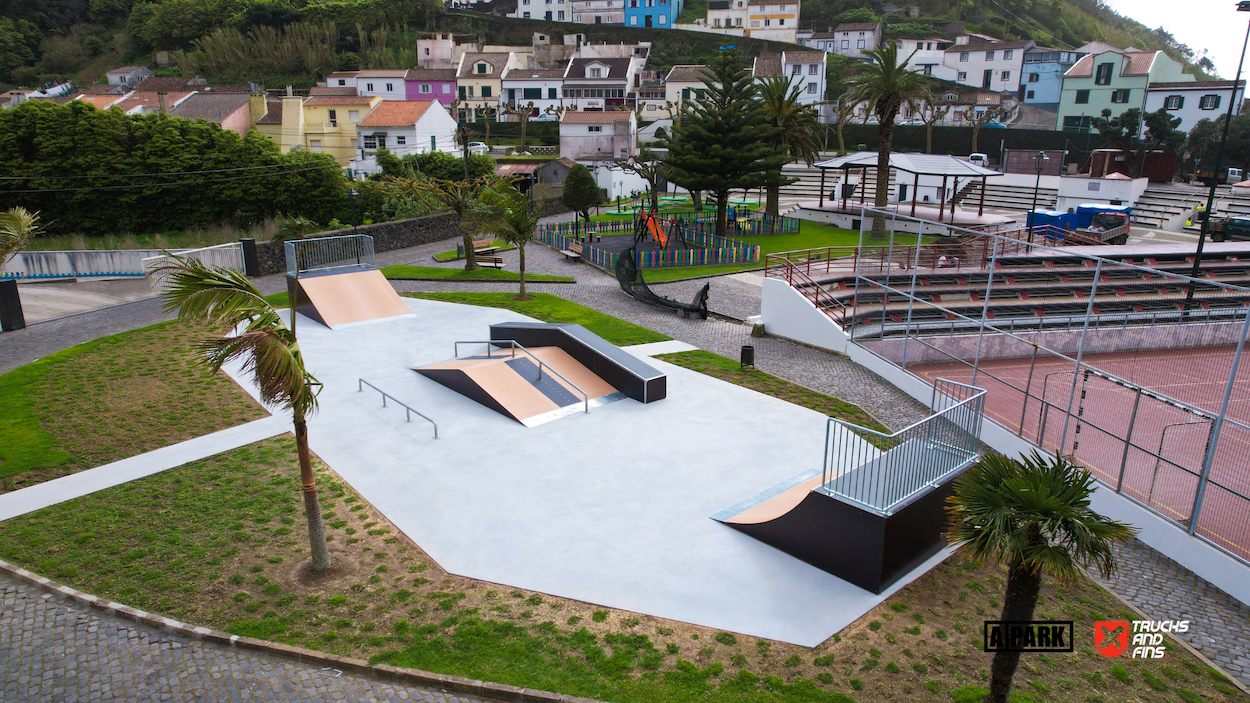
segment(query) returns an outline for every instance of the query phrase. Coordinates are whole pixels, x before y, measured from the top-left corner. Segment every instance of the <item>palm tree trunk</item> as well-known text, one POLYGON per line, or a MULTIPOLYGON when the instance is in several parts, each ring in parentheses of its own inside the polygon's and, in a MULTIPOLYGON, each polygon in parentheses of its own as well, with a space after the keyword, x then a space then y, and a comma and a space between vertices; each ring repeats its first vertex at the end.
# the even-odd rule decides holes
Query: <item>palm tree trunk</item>
POLYGON ((331 563, 327 548, 323 522, 311 460, 307 434, 307 423, 302 417, 298 417, 294 422, 301 476, 302 490, 306 513, 312 558, 312 570, 321 571, 329 568, 331 563))
POLYGON ((836 134, 838 142, 838 148, 839 156, 845 155, 847 150, 846 150, 843 131, 844 123, 840 121, 837 124, 836 134))
POLYGON ((479 268, 476 258, 475 252, 473 244, 472 233, 467 229, 463 227, 463 218, 462 221, 462 234, 466 260, 465 267, 465 271, 471 271, 479 268))
MULTIPOLYGON (((776 216, 779 215, 779 197, 780 185, 776 184, 769 184, 766 188, 766 204, 765 209, 766 213, 776 216)), ((780 173, 775 174, 779 180, 780 173)))
POLYGON ((926 154, 932 154, 932 149, 933 123, 926 123, 927 130, 926 135, 926 154))
POLYGON ((525 245, 523 243, 519 245, 519 267, 520 271, 519 278, 519 299, 526 299, 525 278, 526 267, 525 256, 525 245))
MULTIPOLYGON (((892 147, 893 116, 885 116, 889 119, 882 119, 879 125, 878 156, 876 174, 876 183, 874 203, 876 208, 881 209, 885 208, 888 203, 890 168, 889 164, 892 147)), ((887 233, 887 225, 886 218, 878 215, 873 217, 872 235, 876 237, 885 237, 887 233)))
MULTIPOLYGON (((1041 574, 1026 567, 1017 558, 1010 567, 1001 619, 1005 621, 1028 621, 1033 619, 1034 612, 1042 583, 1041 574)), ((987 703, 1008 703, 1014 675, 1021 656, 1019 652, 998 651, 995 655, 991 666, 990 693, 986 699, 987 703)))

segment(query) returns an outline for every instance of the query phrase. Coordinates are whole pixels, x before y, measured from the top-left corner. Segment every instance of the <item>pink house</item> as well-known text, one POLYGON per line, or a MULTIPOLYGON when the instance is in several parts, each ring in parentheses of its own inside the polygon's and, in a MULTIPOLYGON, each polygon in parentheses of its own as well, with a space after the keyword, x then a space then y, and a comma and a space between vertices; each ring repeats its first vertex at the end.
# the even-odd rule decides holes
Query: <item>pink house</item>
POLYGON ((414 68, 407 71, 405 79, 407 100, 435 100, 441 103, 446 107, 456 100, 456 69, 428 69, 414 68))

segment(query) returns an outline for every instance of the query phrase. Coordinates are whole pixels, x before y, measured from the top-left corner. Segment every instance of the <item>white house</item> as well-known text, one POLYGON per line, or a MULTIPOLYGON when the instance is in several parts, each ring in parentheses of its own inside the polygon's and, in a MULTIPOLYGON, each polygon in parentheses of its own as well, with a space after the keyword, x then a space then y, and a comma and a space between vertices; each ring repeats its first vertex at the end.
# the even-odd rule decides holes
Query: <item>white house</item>
MULTIPOLYGON (((703 79, 706 67, 702 65, 675 65, 670 69, 665 82, 665 99, 667 104, 678 106, 684 101, 700 97, 706 89, 703 79)), ((672 117, 665 112, 665 117, 672 117)))
POLYGON ((862 58, 865 51, 876 49, 881 44, 882 29, 879 23, 846 23, 838 25, 830 32, 818 34, 813 36, 817 49, 831 53, 854 58, 862 58))
POLYGON ((377 96, 381 97, 385 100, 394 100, 401 101, 407 99, 407 92, 406 79, 407 69, 371 69, 356 72, 356 86, 358 95, 370 97, 377 96))
POLYGON ((151 69, 145 67, 131 66, 126 66, 111 70, 106 73, 107 80, 109 85, 113 85, 122 86, 129 89, 133 89, 145 80, 155 75, 151 69))
POLYGON ((423 153, 434 151, 457 153, 455 134, 458 125, 441 103, 435 100, 418 100, 414 101, 382 101, 362 120, 357 124, 357 137, 364 159, 354 160, 351 168, 369 173, 377 172, 375 157, 377 149, 386 148, 400 156, 410 153, 423 153))
POLYGON ((1164 108, 1175 117, 1179 117, 1183 120, 1176 129, 1187 133, 1202 119, 1214 120, 1226 113, 1231 98, 1235 106, 1233 114, 1239 114, 1244 96, 1245 80, 1238 83, 1234 91, 1234 81, 1218 81, 1188 82, 1162 82, 1149 84, 1146 91, 1144 112, 1149 113, 1164 108))
POLYGON ((1020 86, 1026 52, 1036 45, 1032 40, 990 43, 986 42, 957 44, 946 49, 944 63, 947 68, 955 71, 954 81, 961 84, 993 91, 1017 91, 1020 86))
POLYGON ((789 77, 792 86, 798 86, 801 90, 799 100, 801 104, 811 105, 824 102, 826 89, 826 51, 782 51, 782 74, 789 77))
POLYGON ((639 57, 624 58, 573 58, 564 72, 563 87, 564 104, 579 110, 604 110, 626 105, 626 96, 633 91, 635 73, 645 64, 645 58, 639 57))
MULTIPOLYGON (((515 11, 508 13, 508 17, 527 19, 537 19, 549 21, 573 21, 573 0, 517 0, 515 11)), ((619 5, 621 0, 617 0, 619 5)))
POLYGON ((748 0, 709 0, 707 14, 707 25, 713 29, 736 29, 745 31, 748 19, 748 0))
POLYGON ((560 125, 560 156, 583 162, 594 163, 605 160, 628 158, 637 154, 637 120, 633 110, 564 112, 560 125))
MULTIPOLYGON (((501 82, 502 104, 513 109, 532 103, 531 119, 546 121, 556 119, 555 115, 547 112, 549 108, 557 108, 563 106, 565 101, 562 95, 564 68, 553 70, 518 68, 513 67, 506 70, 501 82)), ((506 119, 511 122, 517 118, 510 116, 506 119)))
POLYGON ((625 5, 627 0, 570 0, 573 22, 588 24, 624 24, 625 18, 625 5))

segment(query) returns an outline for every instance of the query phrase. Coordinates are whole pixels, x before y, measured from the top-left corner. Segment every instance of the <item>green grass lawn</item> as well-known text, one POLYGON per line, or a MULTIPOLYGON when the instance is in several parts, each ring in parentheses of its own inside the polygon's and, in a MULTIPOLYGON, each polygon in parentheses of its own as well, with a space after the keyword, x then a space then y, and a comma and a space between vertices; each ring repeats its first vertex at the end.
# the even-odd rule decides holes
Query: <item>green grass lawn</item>
MULTIPOLYGON (((1005 583, 1005 570, 952 557, 816 648, 808 648, 599 606, 446 573, 382 515, 314 457, 335 577, 314 583, 300 577, 308 555, 294 441, 286 434, 0 523, 0 557, 88 593, 195 624, 370 661, 620 703, 834 703, 898 700, 940 703, 981 700, 991 655, 981 651, 982 622, 997 616, 1005 583)), ((1170 644, 1166 661, 1111 660, 1095 652, 1089 635, 1082 635, 1073 654, 1026 655, 1016 675, 1016 703, 1075 701, 1246 701, 1232 685, 1179 647, 1170 644)), ((1038 619, 1076 620, 1078 633, 1092 632, 1094 619, 1133 617, 1108 593, 1082 577, 1068 587, 1047 580, 1038 607, 1038 619)))
MULTIPOLYGON (((457 249, 453 249, 449 251, 439 253, 434 256, 435 261, 446 262, 465 258, 460 255, 457 249)), ((508 251, 517 248, 504 241, 496 239, 491 241, 491 246, 496 248, 497 251, 508 251)))
MULTIPOLYGON (((387 279, 406 280, 445 280, 478 281, 518 281, 520 273, 483 267, 473 271, 467 271, 462 268, 432 267, 399 265, 380 268, 387 279)), ((526 282, 576 282, 570 277, 526 273, 526 282)))
POLYGON ((579 324, 608 341, 619 346, 665 341, 671 339, 661 334, 549 294, 532 294, 535 299, 528 301, 512 301, 510 293, 484 293, 405 293, 404 296, 447 302, 508 309, 545 322, 579 324))
POLYGON ((754 390, 818 412, 882 432, 891 432, 857 405, 801 386, 752 368, 743 368, 738 362, 704 350, 656 355, 658 359, 754 390))
POLYGON ((208 336, 207 329, 181 323, 166 323, 85 343, 43 358, 0 376, 0 492, 5 492, 145 452, 263 417, 267 414, 225 374, 210 376, 193 359, 194 344, 208 336))

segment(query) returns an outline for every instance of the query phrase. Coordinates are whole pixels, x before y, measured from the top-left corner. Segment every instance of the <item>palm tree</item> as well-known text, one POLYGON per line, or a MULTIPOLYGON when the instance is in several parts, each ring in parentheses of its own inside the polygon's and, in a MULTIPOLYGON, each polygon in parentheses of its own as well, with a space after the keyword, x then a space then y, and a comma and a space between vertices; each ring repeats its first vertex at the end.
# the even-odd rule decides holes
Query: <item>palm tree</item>
MULTIPOLYGON (((786 154, 792 160, 802 160, 810 167, 818 157, 821 136, 817 113, 812 106, 801 104, 802 85, 792 85, 787 77, 773 76, 757 85, 758 94, 764 106, 768 123, 777 130, 772 142, 779 152, 786 154)), ((768 174, 766 202, 766 212, 773 215, 779 214, 779 194, 780 186, 798 179, 783 179, 779 170, 768 174)))
MULTIPOLYGON (((862 52, 871 60, 864 71, 848 80, 852 102, 867 104, 868 113, 878 118, 878 159, 876 177, 875 207, 883 208, 887 205, 890 173, 889 163, 895 120, 903 104, 923 94, 925 90, 925 77, 921 74, 906 69, 911 56, 900 62, 897 43, 891 40, 879 48, 862 52)), ((884 237, 886 232, 885 218, 873 217, 873 235, 884 237)))
MULTIPOLYGON (((948 540, 953 546, 962 545, 974 561, 993 560, 1010 566, 1001 617, 1003 621, 1032 621, 1044 575, 1068 584, 1080 578, 1082 568, 1095 567, 1104 578, 1109 578, 1115 570, 1114 544, 1128 541, 1136 531, 1130 525, 1098 515, 1090 507, 1089 498, 1096 484, 1089 472, 1057 454, 1048 458, 1036 452, 1020 461, 990 453, 956 479, 954 493, 947 506, 950 525, 948 540)), ((1007 703, 1021 653, 998 651, 992 662, 989 703, 1007 703)))
POLYGON ((430 178, 424 181, 398 180, 400 190, 411 190, 430 205, 441 205, 456 213, 462 233, 466 261, 464 270, 471 271, 480 268, 476 260, 473 243, 473 224, 476 220, 476 213, 481 207, 480 195, 485 185, 485 178, 480 178, 472 182, 430 178))
POLYGON ((299 460, 303 496, 307 519, 313 571, 323 571, 331 566, 309 449, 306 418, 316 410, 321 384, 307 369, 294 333, 242 272, 231 270, 210 269, 198 261, 173 256, 170 263, 158 269, 158 275, 165 277, 162 306, 166 312, 176 312, 181 320, 202 320, 226 330, 226 336, 205 341, 198 346, 204 362, 214 374, 228 361, 242 360, 244 373, 251 373, 264 403, 278 405, 292 412, 299 460))
POLYGON ((3 267, 8 258, 22 249, 27 241, 42 232, 39 221, 39 212, 31 213, 23 207, 18 206, 12 208, 5 212, 0 212, 0 274, 3 274, 3 267))
POLYGON ((513 300, 530 300, 525 291, 525 272, 526 268, 525 247, 533 238, 541 216, 539 210, 534 209, 528 196, 520 192, 511 182, 500 181, 495 184, 484 188, 481 194, 481 198, 485 206, 485 213, 479 224, 482 230, 493 232, 495 236, 517 247, 519 252, 520 277, 519 294, 513 300))

